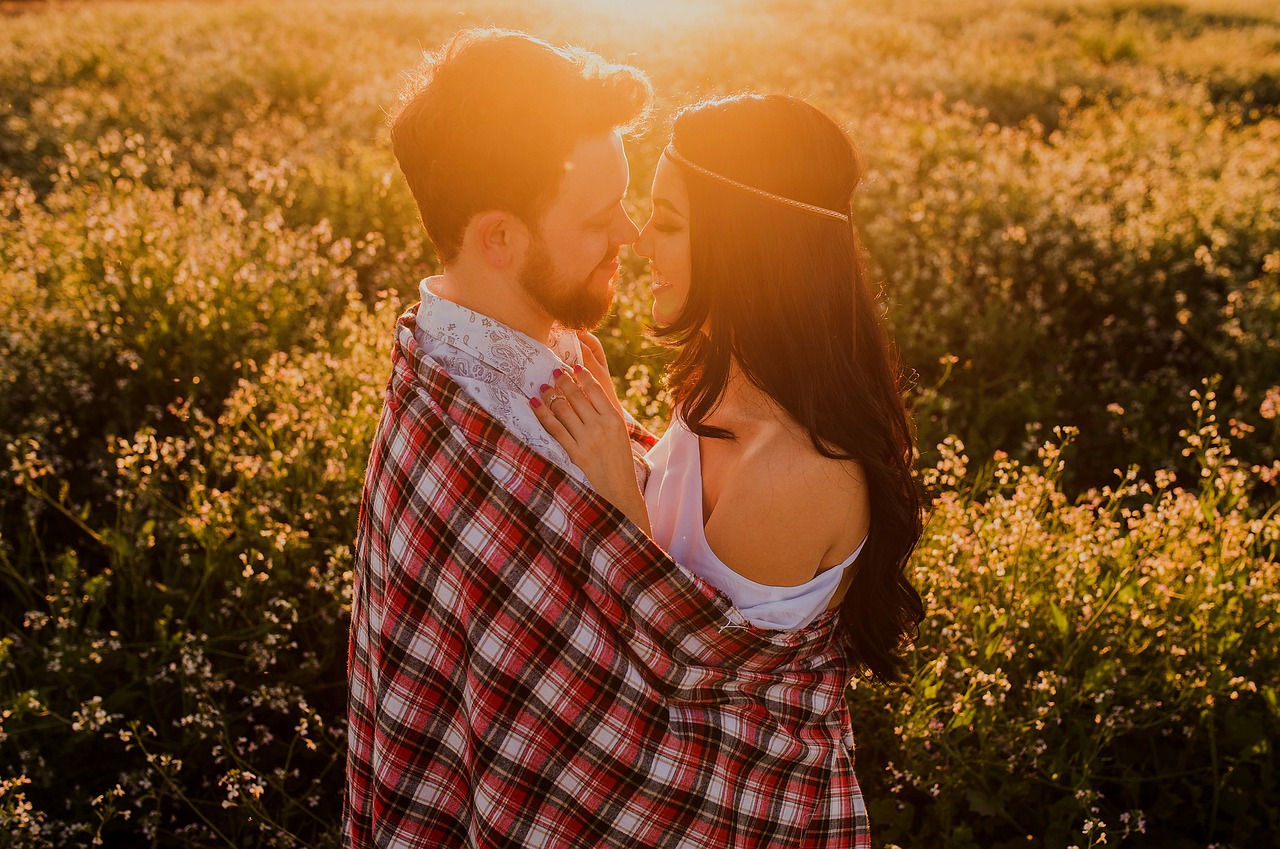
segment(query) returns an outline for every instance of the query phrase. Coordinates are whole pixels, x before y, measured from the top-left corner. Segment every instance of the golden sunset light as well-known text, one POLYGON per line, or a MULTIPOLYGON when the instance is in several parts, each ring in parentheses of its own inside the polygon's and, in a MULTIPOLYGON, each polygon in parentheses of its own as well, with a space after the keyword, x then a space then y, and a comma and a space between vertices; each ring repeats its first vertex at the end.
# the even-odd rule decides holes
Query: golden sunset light
POLYGON ((23 849, 372 849, 373 845, 646 849, 806 846, 1071 849, 1237 849, 1276 845, 1280 801, 1280 4, 1262 0, 0 0, 0 844, 23 849))
POLYGON ((628 0, 563 0, 558 4, 568 15, 580 15, 612 21, 619 26, 685 26, 706 24, 720 17, 731 14, 734 5, 742 5, 750 0, 662 0, 647 0, 643 2, 632 2, 628 0))

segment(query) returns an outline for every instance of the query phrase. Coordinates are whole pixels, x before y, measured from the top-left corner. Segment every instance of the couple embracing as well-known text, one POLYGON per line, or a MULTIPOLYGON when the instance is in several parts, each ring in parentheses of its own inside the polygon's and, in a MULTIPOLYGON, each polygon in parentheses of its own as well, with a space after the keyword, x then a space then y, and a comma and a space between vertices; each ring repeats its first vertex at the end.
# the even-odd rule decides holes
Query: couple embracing
POLYGON ((844 691, 855 672, 892 679, 923 608, 903 569, 921 533, 920 503, 911 478, 912 436, 900 390, 900 369, 880 320, 848 216, 860 171, 852 144, 831 118, 793 97, 746 95, 694 104, 680 112, 654 172, 651 216, 639 230, 622 207, 630 175, 621 136, 646 114, 652 92, 640 71, 513 32, 473 29, 425 62, 392 121, 392 144, 444 271, 420 284, 421 301, 398 321, 389 385, 369 464, 360 517, 349 660, 350 728, 344 839, 352 847, 860 847, 870 845, 844 691), (675 414, 659 440, 621 408, 594 328, 612 306, 620 249, 626 246, 651 262, 654 334, 677 351, 668 376, 675 414))

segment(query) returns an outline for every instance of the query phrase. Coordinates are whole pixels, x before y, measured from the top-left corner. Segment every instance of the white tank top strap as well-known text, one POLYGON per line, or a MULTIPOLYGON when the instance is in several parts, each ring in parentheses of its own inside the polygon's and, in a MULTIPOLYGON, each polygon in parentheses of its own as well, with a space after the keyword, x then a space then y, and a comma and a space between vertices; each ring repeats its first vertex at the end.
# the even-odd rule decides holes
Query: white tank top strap
POLYGON ((702 486, 698 437, 676 416, 665 434, 647 455, 652 471, 644 492, 655 542, 665 549, 680 566, 723 591, 751 624, 764 629, 797 630, 809 624, 826 610, 849 566, 854 563, 866 544, 865 539, 851 555, 839 564, 824 570, 809 581, 797 586, 775 586, 758 583, 739 574, 719 559, 706 540, 702 517, 702 486))

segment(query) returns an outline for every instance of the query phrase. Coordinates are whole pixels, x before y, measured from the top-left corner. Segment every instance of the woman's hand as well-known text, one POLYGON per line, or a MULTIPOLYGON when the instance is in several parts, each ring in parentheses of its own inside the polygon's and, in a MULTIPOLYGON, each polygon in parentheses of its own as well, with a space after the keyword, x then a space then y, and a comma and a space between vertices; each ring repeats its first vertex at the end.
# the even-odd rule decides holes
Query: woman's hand
POLYGON ((582 349, 584 365, 605 393, 618 413, 622 414, 623 408, 616 392, 602 344, 593 334, 585 331, 576 331, 582 349))
POLYGON ((589 369, 577 365, 573 372, 556 371, 554 385, 543 384, 540 397, 529 400, 535 415, 544 427, 565 449, 570 458, 585 474, 597 492, 621 510, 649 536, 651 532, 645 503, 637 481, 628 431, 613 393, 605 391, 589 369))

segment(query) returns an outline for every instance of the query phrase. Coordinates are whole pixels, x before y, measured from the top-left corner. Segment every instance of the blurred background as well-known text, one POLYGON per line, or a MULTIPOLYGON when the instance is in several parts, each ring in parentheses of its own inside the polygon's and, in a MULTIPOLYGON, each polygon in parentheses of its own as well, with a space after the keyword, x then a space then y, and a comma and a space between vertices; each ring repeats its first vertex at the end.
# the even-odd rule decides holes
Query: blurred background
MULTIPOLYGON (((190 2, 0 2, 0 700, 0 846, 336 846, 342 787, 346 632, 355 523, 366 458, 388 371, 391 325, 437 264, 390 151, 384 122, 410 67, 461 27, 494 24, 584 46, 648 72, 660 96, 651 126, 628 142, 633 219, 648 217, 648 185, 674 109, 702 97, 751 89, 800 94, 844 124, 867 161, 853 213, 906 366, 931 514, 913 568, 930 607, 905 686, 851 688, 859 766, 877 846, 1271 846, 1280 827, 1275 740, 1280 739, 1276 485, 1280 459, 1280 7, 1263 0, 1061 0, 865 2, 845 0, 190 2)), ((661 376, 667 354, 649 340, 646 264, 626 252, 618 306, 600 330, 621 392, 636 415, 660 431, 670 411, 661 376)))

